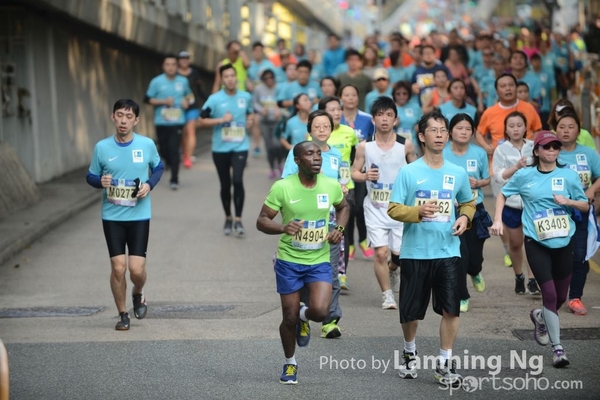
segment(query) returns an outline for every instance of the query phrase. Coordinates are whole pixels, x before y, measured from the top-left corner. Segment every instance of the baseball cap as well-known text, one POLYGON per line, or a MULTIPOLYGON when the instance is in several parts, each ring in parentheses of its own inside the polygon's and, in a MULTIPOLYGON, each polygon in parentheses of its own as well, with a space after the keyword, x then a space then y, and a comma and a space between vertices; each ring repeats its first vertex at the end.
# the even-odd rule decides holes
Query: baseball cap
POLYGON ((534 147, 543 146, 552 142, 557 142, 562 144, 558 138, 553 132, 549 131, 539 131, 535 137, 534 142, 534 147))
POLYGON ((389 79, 389 74, 387 70, 383 68, 378 68, 374 71, 373 80, 376 81, 382 78, 389 79))
POLYGON ((178 54, 177 58, 190 58, 190 53, 187 51, 180 51, 178 54))

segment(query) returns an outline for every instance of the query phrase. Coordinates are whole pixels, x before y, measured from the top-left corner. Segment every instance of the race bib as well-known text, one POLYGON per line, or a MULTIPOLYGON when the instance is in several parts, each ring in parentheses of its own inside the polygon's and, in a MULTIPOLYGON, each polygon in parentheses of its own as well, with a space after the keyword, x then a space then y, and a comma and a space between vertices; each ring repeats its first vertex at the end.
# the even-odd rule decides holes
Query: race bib
POLYGON ((327 234, 328 225, 326 220, 322 219, 323 220, 311 221, 305 221, 302 228, 292 237, 292 247, 302 250, 312 250, 321 249, 324 245, 327 234))
POLYGON ((431 217, 425 217, 421 220, 424 222, 450 222, 452 213, 453 212, 452 191, 446 190, 420 190, 416 192, 415 199, 415 206, 419 207, 430 201, 435 201, 440 208, 438 212, 431 217))
POLYGON ((164 107, 161 110, 161 115, 164 120, 168 122, 178 122, 182 117, 182 111, 180 108, 164 107))
POLYGON ((225 142, 242 142, 246 135, 245 124, 236 122, 234 121, 223 124, 222 129, 222 140, 225 142))
POLYGON ((533 221, 536 233, 539 239, 542 240, 559 237, 567 237, 570 232, 570 222, 568 213, 564 209, 558 208, 536 212, 533 216, 533 221))
POLYGON ((577 164, 579 165, 570 165, 570 168, 574 171, 578 173, 582 186, 583 190, 587 190, 591 183, 592 175, 591 177, 591 172, 588 166, 587 165, 583 165, 577 164))
POLYGON ((379 208, 388 208, 390 196, 393 188, 393 184, 386 184, 377 182, 379 183, 371 183, 370 196, 370 200, 374 207, 379 208))
POLYGON ((134 180, 118 179, 111 179, 111 186, 106 189, 107 200, 111 203, 120 206, 125 206, 132 207, 137 204, 137 197, 133 197, 133 194, 136 188, 136 183, 134 180))
POLYGON ((341 162, 341 164, 339 168, 339 177, 340 175, 339 182, 343 185, 345 185, 349 183, 351 179, 351 174, 350 167, 348 162, 341 162))

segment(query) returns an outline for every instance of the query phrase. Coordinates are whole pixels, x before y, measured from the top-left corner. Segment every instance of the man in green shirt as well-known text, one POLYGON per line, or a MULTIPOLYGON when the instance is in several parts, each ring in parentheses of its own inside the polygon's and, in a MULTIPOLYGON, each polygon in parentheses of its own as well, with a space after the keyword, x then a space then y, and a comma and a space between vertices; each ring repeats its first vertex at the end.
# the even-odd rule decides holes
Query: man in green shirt
MULTIPOLYGON (((295 358, 295 340, 300 347, 308 345, 310 337, 310 327, 308 321, 322 322, 328 315, 332 289, 332 270, 330 262, 329 243, 337 244, 341 241, 345 225, 349 215, 349 207, 344 198, 340 184, 336 181, 320 173, 322 165, 321 149, 314 143, 306 141, 297 144, 294 148, 294 160, 298 166, 298 173, 274 183, 257 219, 257 228, 267 234, 282 235, 279 241, 275 266, 277 290, 281 297, 283 319, 279 329, 286 360, 280 380, 281 384, 297 384, 297 364, 295 358), (309 291, 309 308, 300 303, 300 289, 306 285, 309 291), (336 209, 337 225, 330 230, 328 222, 331 205, 336 209), (282 215, 282 224, 273 220, 279 211, 282 215)), ((330 123, 327 117, 316 117, 323 118, 323 123, 330 123)))

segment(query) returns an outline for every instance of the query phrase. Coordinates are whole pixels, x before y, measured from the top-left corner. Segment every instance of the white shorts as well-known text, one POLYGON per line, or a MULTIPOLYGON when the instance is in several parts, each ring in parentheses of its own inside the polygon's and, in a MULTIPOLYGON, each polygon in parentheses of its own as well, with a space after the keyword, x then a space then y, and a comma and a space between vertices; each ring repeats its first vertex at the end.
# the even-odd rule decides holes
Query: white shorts
POLYGON ((399 254, 402 242, 403 227, 402 225, 396 228, 371 228, 367 227, 367 237, 371 247, 375 248, 380 247, 386 246, 393 252, 399 254))

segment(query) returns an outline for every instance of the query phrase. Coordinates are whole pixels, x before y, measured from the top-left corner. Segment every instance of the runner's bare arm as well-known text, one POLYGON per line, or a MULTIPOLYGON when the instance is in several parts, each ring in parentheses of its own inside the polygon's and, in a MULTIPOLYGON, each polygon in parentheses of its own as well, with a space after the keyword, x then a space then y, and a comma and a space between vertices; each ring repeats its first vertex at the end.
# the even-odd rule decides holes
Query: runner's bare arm
POLYGON ((407 163, 411 163, 417 159, 417 156, 414 144, 411 139, 407 138, 405 142, 405 158, 407 163))
POLYGON ((366 142, 362 142, 357 146, 355 146, 356 151, 355 154, 354 161, 352 165, 352 170, 351 177, 353 181, 358 182, 364 182, 367 180, 367 176, 366 172, 362 172, 365 162, 365 150, 366 142))
POLYGON ((302 228, 304 221, 291 221, 286 225, 279 224, 273 220, 278 213, 278 211, 272 209, 263 203, 263 205, 257 220, 256 226, 258 230, 266 234, 277 235, 285 233, 292 235, 302 228))

